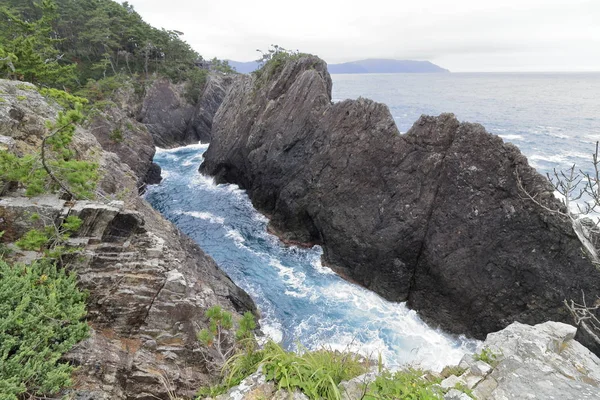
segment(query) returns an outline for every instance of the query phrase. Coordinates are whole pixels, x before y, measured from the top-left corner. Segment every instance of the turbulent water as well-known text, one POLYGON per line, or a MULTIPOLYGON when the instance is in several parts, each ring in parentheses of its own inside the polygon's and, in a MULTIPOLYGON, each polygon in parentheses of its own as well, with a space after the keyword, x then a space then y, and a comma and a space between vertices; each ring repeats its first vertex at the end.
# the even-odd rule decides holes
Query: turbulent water
MULTIPOLYGON (((382 354, 389 367, 410 363, 436 369, 459 361, 464 352, 474 350, 478 343, 446 335, 425 325, 414 312, 399 304, 387 302, 375 294, 342 280, 320 264, 321 248, 306 249, 285 246, 266 231, 267 220, 253 208, 246 194, 235 185, 215 185, 212 179, 196 172, 208 145, 194 145, 172 150, 158 150, 155 159, 163 169, 164 182, 149 189, 147 199, 161 212, 195 240, 238 284, 252 295, 262 314, 261 324, 265 334, 293 349, 299 343, 309 348, 324 346, 340 349, 349 348, 373 355, 382 354)), ((596 98, 600 90, 600 75, 556 74, 441 74, 429 75, 407 74, 381 75, 334 75, 334 100, 366 96, 387 104, 401 131, 405 132, 420 115, 453 112, 461 119, 484 124, 490 131, 519 146, 537 169, 544 173, 573 162, 583 164, 589 161, 594 142, 600 138, 600 106, 596 98)))

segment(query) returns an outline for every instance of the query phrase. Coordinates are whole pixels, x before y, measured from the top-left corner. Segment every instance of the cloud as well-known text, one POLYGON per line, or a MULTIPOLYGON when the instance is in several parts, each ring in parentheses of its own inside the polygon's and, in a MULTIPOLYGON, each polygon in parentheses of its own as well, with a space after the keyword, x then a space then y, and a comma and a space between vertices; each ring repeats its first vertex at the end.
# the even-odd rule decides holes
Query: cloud
POLYGON ((501 68, 511 70, 530 70, 534 67, 545 69, 600 70, 600 54, 597 50, 600 39, 600 0, 505 0, 501 2, 482 0, 422 0, 418 1, 368 0, 305 0, 301 2, 289 2, 269 0, 215 2, 206 0, 195 2, 171 0, 167 3, 157 0, 129 0, 151 25, 184 31, 184 38, 198 51, 206 57, 217 57, 243 61, 257 58, 256 48, 266 49, 271 43, 316 54, 331 62, 340 62, 372 57, 428 59, 452 70, 497 70, 501 68))

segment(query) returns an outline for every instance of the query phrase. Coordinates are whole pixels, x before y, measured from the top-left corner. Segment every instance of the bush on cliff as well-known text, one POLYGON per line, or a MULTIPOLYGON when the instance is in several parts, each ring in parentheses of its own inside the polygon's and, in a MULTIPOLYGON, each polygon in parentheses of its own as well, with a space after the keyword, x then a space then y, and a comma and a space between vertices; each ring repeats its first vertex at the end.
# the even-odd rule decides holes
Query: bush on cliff
POLYGON ((0 387, 1 399, 14 400, 25 398, 40 398, 44 395, 52 395, 71 385, 71 375, 74 369, 71 365, 60 361, 61 357, 88 334, 88 325, 81 320, 85 317, 85 294, 77 289, 75 277, 48 260, 39 261, 29 265, 16 264, 12 265, 0 259, 0 387))

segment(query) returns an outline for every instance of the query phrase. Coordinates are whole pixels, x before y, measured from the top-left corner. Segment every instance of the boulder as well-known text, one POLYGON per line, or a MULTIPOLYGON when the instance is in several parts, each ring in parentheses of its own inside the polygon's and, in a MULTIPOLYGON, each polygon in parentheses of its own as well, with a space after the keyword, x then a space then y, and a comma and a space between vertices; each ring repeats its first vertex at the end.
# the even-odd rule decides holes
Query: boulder
MULTIPOLYGON (((473 394, 479 399, 499 400, 508 399, 568 399, 579 400, 600 398, 600 359, 574 339, 576 328, 562 323, 552 322, 531 326, 515 322, 503 330, 489 335, 482 346, 495 354, 495 366, 473 390, 473 394)), ((471 369, 476 372, 476 365, 471 369)))
POLYGON ((268 65, 261 73, 236 79, 213 120, 213 137, 200 171, 215 176, 217 182, 233 182, 246 189, 255 206, 271 218, 270 229, 286 241, 323 245, 323 261, 343 276, 395 301, 406 301, 427 320, 451 332, 467 334, 481 339, 517 320, 533 324, 550 319, 567 321, 571 318, 562 303, 564 299, 579 299, 582 291, 591 296, 600 293, 600 273, 582 252, 580 243, 569 222, 524 198, 520 185, 550 209, 562 208, 546 179, 531 167, 518 148, 487 132, 480 124, 461 123, 451 114, 421 117, 406 134, 400 135, 387 106, 362 98, 331 103, 331 81, 325 62, 314 56, 303 56, 281 64, 268 65))

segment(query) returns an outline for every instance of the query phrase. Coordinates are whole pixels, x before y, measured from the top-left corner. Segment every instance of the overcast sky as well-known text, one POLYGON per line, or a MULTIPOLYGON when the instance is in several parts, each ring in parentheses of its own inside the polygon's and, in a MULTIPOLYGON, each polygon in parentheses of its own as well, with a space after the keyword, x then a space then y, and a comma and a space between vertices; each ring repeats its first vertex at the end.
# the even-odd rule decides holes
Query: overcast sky
POLYGON ((271 44, 318 55, 330 64, 368 58, 384 58, 428 60, 455 72, 468 71, 600 71, 600 0, 364 0, 360 1, 346 0, 129 0, 142 17, 153 26, 182 31, 187 42, 204 57, 249 61, 257 58, 256 49, 266 49, 271 44))

